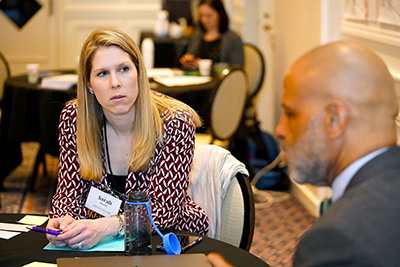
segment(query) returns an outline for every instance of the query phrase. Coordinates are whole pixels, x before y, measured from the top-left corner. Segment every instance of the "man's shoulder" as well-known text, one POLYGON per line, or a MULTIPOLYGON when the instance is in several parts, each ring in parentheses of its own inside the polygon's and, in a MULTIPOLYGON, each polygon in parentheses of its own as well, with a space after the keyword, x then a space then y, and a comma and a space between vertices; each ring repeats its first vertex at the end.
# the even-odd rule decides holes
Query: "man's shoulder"
MULTIPOLYGON (((342 242, 354 242, 357 244, 364 244, 363 246, 367 251, 371 246, 367 244, 376 244, 385 247, 385 243, 392 243, 400 237, 400 231, 398 225, 400 218, 400 203, 398 200, 398 189, 400 186, 400 171, 397 175, 390 171, 391 174, 387 174, 382 177, 375 176, 371 178, 365 176, 365 182, 355 184, 348 190, 344 194, 339 200, 331 205, 305 236, 309 242, 319 242, 322 235, 332 235, 333 241, 342 242), (387 236, 387 232, 392 232, 394 236, 387 236)), ((395 246, 400 249, 400 245, 395 246)))
MULTIPOLYGON (((393 203, 393 207, 388 207, 372 195, 369 196, 345 195, 337 202, 331 205, 307 233, 305 233, 299 242, 295 256, 294 266, 308 266, 312 263, 322 263, 321 266, 328 265, 332 266, 334 265, 338 266, 357 262, 362 266, 362 261, 366 264, 373 262, 377 263, 376 266, 384 266, 389 262, 400 262, 400 245, 398 241, 400 237, 400 230, 398 226, 400 219, 400 211, 398 203, 393 203), (317 255, 314 251, 318 251, 317 255)), ((376 191, 379 195, 379 188, 375 188, 376 191)))
MULTIPOLYGON (((394 201, 398 196, 398 189, 400 186, 400 146, 393 146, 388 148, 385 152, 372 159, 368 162, 354 175, 347 188, 343 197, 339 202, 345 201, 349 204, 353 203, 358 204, 358 200, 366 203, 362 206, 367 206, 368 203, 371 207, 370 208, 383 206, 388 204, 387 201, 394 201)), ((396 207, 396 205, 388 205, 391 207, 396 207)))

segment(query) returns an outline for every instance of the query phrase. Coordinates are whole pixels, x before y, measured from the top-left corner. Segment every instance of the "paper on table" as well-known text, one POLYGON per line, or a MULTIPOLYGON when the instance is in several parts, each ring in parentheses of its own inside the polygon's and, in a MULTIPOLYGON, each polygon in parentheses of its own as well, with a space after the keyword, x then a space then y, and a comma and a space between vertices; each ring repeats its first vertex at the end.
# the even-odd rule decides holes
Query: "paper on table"
POLYGON ((173 69, 169 68, 151 68, 146 70, 147 74, 147 75, 149 78, 153 78, 163 76, 163 77, 168 76, 166 77, 175 76, 176 74, 176 73, 173 69))
POLYGON ((50 263, 40 262, 34 261, 36 262, 32 262, 28 264, 21 266, 24 267, 50 267, 55 266, 55 267, 58 265, 56 264, 50 263))
POLYGON ((41 88, 58 89, 65 90, 70 89, 74 86, 73 85, 77 84, 78 79, 78 75, 74 74, 63 74, 65 75, 61 75, 46 77, 44 77, 41 82, 41 88))
POLYGON ((14 231, 21 232, 27 232, 30 230, 25 227, 30 225, 19 224, 5 223, 0 223, 0 230, 14 231))
POLYGON ((154 80, 160 83, 170 87, 173 86, 179 86, 192 85, 203 84, 211 81, 212 79, 211 77, 193 76, 176 76, 172 77, 160 77, 154 78, 154 80))
POLYGON ((73 251, 80 251, 84 252, 99 251, 119 251, 123 252, 125 248, 124 242, 124 238, 118 238, 111 236, 105 236, 97 245, 90 249, 73 249, 69 247, 56 247, 49 243, 49 244, 44 247, 44 250, 54 250, 73 251))
POLYGON ((20 232, 6 231, 0 230, 0 238, 4 239, 8 239, 7 240, 15 236, 20 234, 20 232))
POLYGON ((44 224, 48 219, 48 217, 46 216, 28 215, 27 215, 18 221, 20 223, 32 225, 36 226, 44 224))

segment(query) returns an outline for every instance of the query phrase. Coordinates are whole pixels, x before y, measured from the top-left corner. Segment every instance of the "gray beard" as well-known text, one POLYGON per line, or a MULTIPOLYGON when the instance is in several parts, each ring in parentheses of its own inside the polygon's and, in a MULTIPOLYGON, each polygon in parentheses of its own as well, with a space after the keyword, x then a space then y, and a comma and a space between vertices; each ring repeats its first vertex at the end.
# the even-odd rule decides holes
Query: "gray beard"
POLYGON ((308 183, 317 186, 323 186, 328 184, 326 175, 329 163, 328 164, 327 149, 327 142, 322 129, 323 118, 321 116, 317 116, 310 121, 305 131, 298 140, 292 147, 287 149, 287 156, 289 160, 289 176, 296 182, 300 184, 308 183))

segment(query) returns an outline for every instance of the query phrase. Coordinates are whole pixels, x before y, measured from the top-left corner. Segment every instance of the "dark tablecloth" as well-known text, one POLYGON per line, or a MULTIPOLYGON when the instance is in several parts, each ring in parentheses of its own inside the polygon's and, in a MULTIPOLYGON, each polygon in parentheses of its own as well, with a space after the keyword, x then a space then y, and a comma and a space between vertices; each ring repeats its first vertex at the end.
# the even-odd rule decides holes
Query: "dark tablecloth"
MULTIPOLYGON (((52 251, 43 249, 48 243, 45 234, 31 231, 26 233, 22 233, 8 240, 0 239, 0 266, 5 266, 9 267, 16 266, 22 266, 31 262, 35 261, 51 263, 56 263, 57 258, 73 257, 116 256, 123 256, 124 252, 87 252, 65 251, 52 251)), ((264 261, 244 250, 231 245, 224 242, 209 238, 203 236, 203 241, 184 253, 202 253, 207 254, 211 252, 216 252, 222 254, 229 262, 235 266, 250 266, 254 267, 269 266, 264 261)), ((23 218, 24 214, 0 214, 0 222, 14 222, 23 218)), ((161 242, 161 238, 157 235, 153 235, 152 241, 153 245, 153 255, 161 254, 165 255, 164 253, 155 250, 155 246, 161 242)))
MULTIPOLYGON (((6 80, 4 88, 4 94, 2 104, 2 112, 0 130, 0 181, 1 183, 8 174, 19 165, 22 159, 20 143, 32 141, 40 143, 40 151, 55 156, 59 156, 58 133, 58 129, 59 117, 62 109, 66 102, 76 97, 76 90, 60 90, 39 88, 39 84, 28 84, 26 76, 18 76, 6 80)), ((55 74, 60 74, 64 72, 58 72, 55 74)))

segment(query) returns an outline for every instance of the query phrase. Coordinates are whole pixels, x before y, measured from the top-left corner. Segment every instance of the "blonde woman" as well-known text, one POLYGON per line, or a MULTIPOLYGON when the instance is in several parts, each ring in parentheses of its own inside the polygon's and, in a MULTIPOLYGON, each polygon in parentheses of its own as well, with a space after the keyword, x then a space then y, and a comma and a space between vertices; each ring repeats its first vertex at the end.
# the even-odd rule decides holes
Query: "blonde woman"
POLYGON ((57 191, 53 198, 48 228, 62 231, 61 236, 46 235, 50 242, 57 247, 66 246, 76 249, 87 249, 93 247, 106 235, 117 235, 122 230, 123 214, 116 216, 102 216, 87 207, 88 193, 95 188, 121 198, 133 191, 146 191, 150 198, 155 222, 159 228, 171 228, 205 235, 208 230, 208 219, 205 213, 187 194, 188 177, 193 159, 195 128, 201 125, 198 115, 189 107, 181 102, 151 91, 142 57, 136 43, 126 34, 116 29, 99 29, 91 33, 83 44, 80 57, 77 99, 68 103, 61 113, 59 128, 60 159, 57 191))

